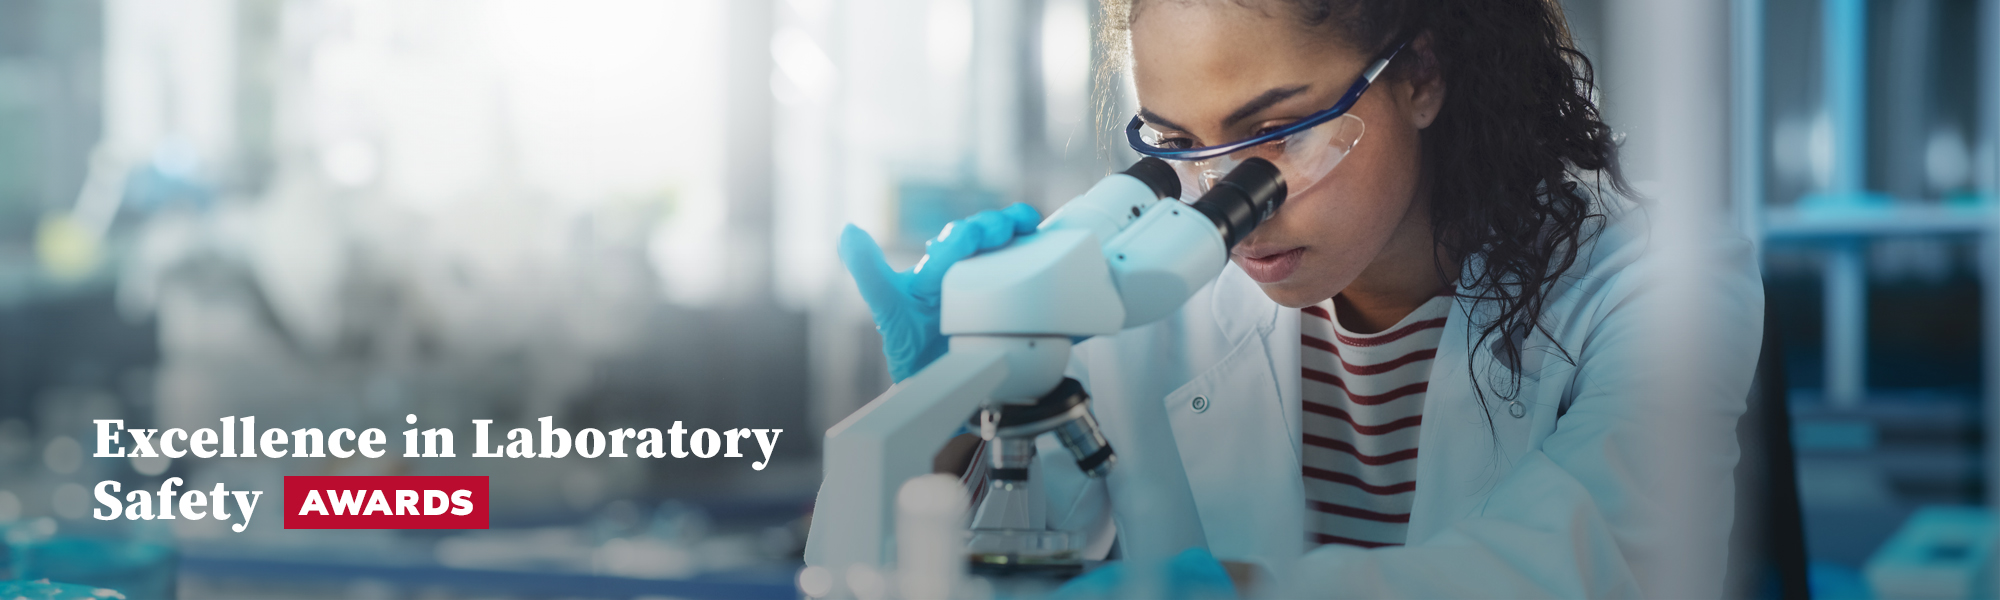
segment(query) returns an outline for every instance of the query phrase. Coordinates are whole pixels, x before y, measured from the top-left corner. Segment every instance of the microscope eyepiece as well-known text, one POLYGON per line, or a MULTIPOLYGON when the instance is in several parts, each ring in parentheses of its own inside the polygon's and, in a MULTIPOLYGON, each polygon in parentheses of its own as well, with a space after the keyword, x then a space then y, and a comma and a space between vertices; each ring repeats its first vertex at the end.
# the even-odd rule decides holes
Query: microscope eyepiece
POLYGON ((1123 172, 1145 183, 1159 198, 1178 198, 1181 192, 1179 177, 1175 170, 1163 160, 1155 157, 1148 157, 1135 163, 1123 172))
POLYGON ((1231 248, 1248 235, 1283 204, 1287 193, 1286 184, 1282 174, 1275 165, 1261 158, 1249 158, 1212 186, 1211 190, 1193 203, 1193 208, 1210 218, 1223 236, 1225 249, 1231 248))

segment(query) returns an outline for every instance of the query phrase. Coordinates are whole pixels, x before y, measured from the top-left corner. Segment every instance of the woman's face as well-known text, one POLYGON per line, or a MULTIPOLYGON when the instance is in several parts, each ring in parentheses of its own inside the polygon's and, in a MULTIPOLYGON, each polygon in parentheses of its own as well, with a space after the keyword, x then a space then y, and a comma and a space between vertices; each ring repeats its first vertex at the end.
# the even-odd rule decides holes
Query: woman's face
MULTIPOLYGON (((1201 147, 1235 141, 1331 107, 1373 58, 1327 34, 1306 31, 1281 10, 1261 10, 1229 2, 1155 2, 1144 4, 1130 27, 1135 83, 1143 120, 1201 147)), ((1419 201, 1420 161, 1419 131, 1429 124, 1443 98, 1439 86, 1393 80, 1381 77, 1349 112, 1365 122, 1365 133, 1340 165, 1306 189, 1292 188, 1282 208, 1233 249, 1232 258, 1274 301, 1289 307, 1305 307, 1340 293, 1372 270, 1405 269, 1415 259, 1428 268, 1432 250, 1426 206, 1419 201)))

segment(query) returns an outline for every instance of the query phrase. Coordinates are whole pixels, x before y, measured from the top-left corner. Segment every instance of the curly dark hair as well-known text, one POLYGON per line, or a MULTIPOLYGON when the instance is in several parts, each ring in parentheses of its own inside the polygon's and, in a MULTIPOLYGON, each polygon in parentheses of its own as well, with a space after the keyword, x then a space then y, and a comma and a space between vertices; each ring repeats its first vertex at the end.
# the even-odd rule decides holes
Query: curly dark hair
MULTIPOLYGON (((1595 199, 1607 185, 1619 193, 1631 195, 1619 169, 1616 141, 1591 97, 1595 89, 1591 61, 1575 48, 1559 5, 1547 0, 1233 0, 1246 7, 1287 9, 1298 26, 1333 35, 1350 47, 1372 55, 1407 37, 1425 37, 1425 51, 1404 53, 1383 76, 1393 78, 1437 74, 1449 89, 1439 115, 1422 134, 1433 236, 1440 249, 1439 274, 1470 292, 1460 307, 1476 319, 1474 348, 1492 343, 1496 359, 1508 367, 1495 372, 1489 386, 1480 386, 1477 372, 1468 364, 1480 402, 1485 405, 1487 389, 1510 401, 1519 392, 1521 356, 1530 333, 1547 332, 1540 318, 1547 296, 1603 224, 1595 199), (1465 265, 1459 273, 1446 273, 1446 265, 1465 265)), ((1100 92, 1108 90, 1129 52, 1129 26, 1142 0, 1102 0, 1100 40, 1105 50, 1098 80, 1100 92)), ((1564 361, 1575 362, 1558 344, 1550 349, 1564 361)))

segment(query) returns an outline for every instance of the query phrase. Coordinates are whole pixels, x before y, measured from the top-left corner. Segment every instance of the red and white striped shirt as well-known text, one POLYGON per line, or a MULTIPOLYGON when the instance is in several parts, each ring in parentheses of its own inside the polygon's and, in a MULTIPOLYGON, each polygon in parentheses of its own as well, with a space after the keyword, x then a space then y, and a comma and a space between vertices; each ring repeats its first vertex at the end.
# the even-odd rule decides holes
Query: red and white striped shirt
POLYGON ((1339 326, 1330 300, 1302 309, 1303 474, 1307 516, 1307 538, 1313 545, 1335 543, 1370 548, 1405 544, 1414 492, 1419 427, 1432 364, 1453 298, 1448 295, 1433 298, 1393 326, 1376 334, 1358 335, 1339 326))

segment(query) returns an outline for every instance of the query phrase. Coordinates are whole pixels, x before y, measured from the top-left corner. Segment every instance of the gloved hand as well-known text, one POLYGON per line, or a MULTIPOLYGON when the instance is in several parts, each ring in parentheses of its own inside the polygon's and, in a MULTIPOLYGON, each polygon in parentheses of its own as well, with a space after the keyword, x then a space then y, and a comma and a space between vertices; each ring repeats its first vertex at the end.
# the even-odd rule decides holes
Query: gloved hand
POLYGON ((987 210, 949 224, 932 240, 926 243, 927 255, 909 272, 897 272, 886 263, 880 248, 868 233, 850 224, 843 230, 838 253, 871 310, 878 330, 882 335, 892 381, 899 382, 916 373, 946 352, 946 339, 940 332, 941 281, 952 264, 979 252, 999 248, 1019 236, 1033 232, 1042 219, 1037 211, 1026 204, 1016 203, 1003 209, 987 210))
POLYGON ((1151 574, 1153 581, 1136 581, 1134 570, 1122 560, 1106 565, 1067 582, 1050 597, 1056 600, 1073 600, 1127 598, 1140 594, 1170 600, 1195 599, 1234 599, 1238 597, 1234 584, 1223 564, 1204 548, 1191 548, 1175 556, 1151 574))

